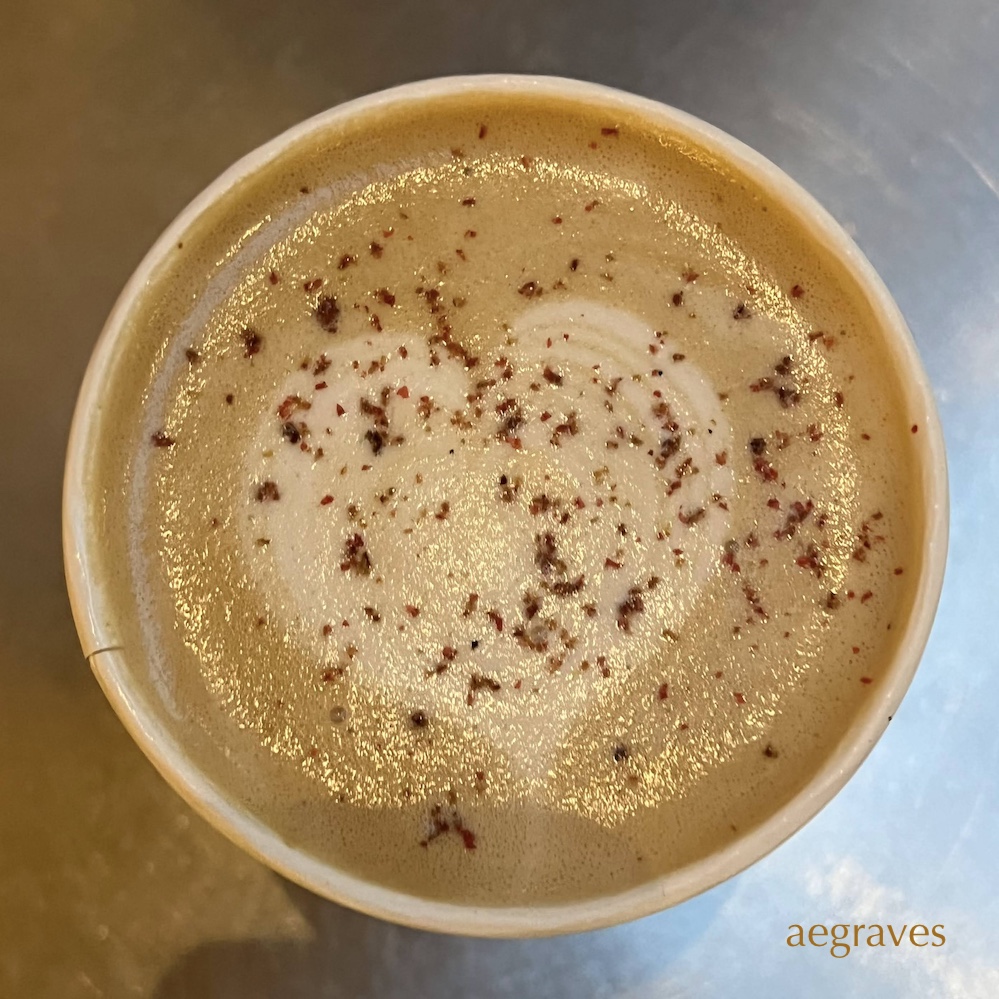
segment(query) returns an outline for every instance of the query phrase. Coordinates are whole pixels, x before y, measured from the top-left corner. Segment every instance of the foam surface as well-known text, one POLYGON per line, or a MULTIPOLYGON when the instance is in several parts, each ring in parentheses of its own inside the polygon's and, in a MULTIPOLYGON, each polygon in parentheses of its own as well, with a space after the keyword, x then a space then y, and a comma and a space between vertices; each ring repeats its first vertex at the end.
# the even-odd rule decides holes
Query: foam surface
POLYGON ((577 898, 625 888, 701 857, 767 817, 808 779, 863 709, 908 614, 921 512, 911 504, 913 435, 898 414, 898 385, 860 294, 782 209, 706 152, 636 121, 548 99, 491 96, 372 116, 300 146, 236 190, 186 236, 132 320, 133 339, 110 384, 106 447, 95 471, 109 519, 109 564, 122 589, 125 644, 144 648, 149 687, 200 764, 288 839, 369 879, 433 897, 504 904, 577 898))

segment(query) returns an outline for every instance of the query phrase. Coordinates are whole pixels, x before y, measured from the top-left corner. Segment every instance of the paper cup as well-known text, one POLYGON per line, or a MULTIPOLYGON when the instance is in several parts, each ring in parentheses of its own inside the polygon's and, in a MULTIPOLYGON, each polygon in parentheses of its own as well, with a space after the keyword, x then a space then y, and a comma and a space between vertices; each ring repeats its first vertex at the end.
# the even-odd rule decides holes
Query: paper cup
POLYGON ((154 245, 122 291, 95 347, 76 406, 66 464, 63 510, 64 553, 69 592, 79 637, 96 677, 128 731, 164 777, 192 807, 237 844, 290 879, 326 897, 372 915, 416 927, 459 934, 526 937, 592 929, 626 921, 675 905, 721 882, 759 860, 804 825, 841 789, 880 738, 910 683, 928 638, 943 581, 948 529, 947 474, 943 439, 930 386, 903 318, 878 275, 850 238, 816 201, 768 160, 723 132, 671 107, 601 86, 557 78, 497 75, 444 78, 398 87, 343 104, 294 127, 240 160, 185 208, 154 245), (567 904, 520 907, 471 906, 428 900, 364 881, 290 845, 200 772, 166 727, 161 708, 138 695, 136 678, 147 665, 138 654, 122 648, 114 623, 128 594, 115 593, 102 576, 101 539, 90 526, 95 496, 88 478, 89 456, 103 446, 97 426, 109 364, 123 344, 126 322, 161 263, 194 220, 243 179, 261 169, 299 139, 378 108, 423 103, 442 96, 493 92, 551 95, 639 115, 652 125, 678 134, 727 161, 786 208, 815 241, 839 260, 864 296, 880 328, 902 385, 906 421, 920 427, 917 481, 925 510, 921 569, 912 611, 892 661, 836 750, 793 799, 728 846, 695 863, 622 893, 567 904))

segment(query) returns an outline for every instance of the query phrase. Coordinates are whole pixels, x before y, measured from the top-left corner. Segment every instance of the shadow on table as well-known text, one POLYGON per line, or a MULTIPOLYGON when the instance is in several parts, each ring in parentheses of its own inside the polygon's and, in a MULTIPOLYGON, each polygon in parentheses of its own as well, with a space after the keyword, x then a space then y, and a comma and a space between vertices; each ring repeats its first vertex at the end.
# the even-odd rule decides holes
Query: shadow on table
POLYGON ((288 882, 286 891, 311 928, 313 938, 303 941, 256 939, 207 943, 182 956, 163 978, 154 999, 210 996, 214 999, 243 999, 248 996, 270 999, 350 999, 473 995, 479 999, 511 999, 538 994, 586 999, 610 995, 655 995, 661 999, 689 995, 682 985, 670 981, 669 966, 707 930, 731 889, 724 885, 671 911, 608 930, 540 940, 484 940, 427 933, 389 924, 332 904, 288 882))

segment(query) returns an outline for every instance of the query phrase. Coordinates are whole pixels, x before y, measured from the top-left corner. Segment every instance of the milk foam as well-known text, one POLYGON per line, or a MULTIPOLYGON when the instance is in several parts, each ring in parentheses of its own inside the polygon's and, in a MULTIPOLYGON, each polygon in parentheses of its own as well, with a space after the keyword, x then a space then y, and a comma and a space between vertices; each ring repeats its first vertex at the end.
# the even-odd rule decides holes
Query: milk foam
POLYGON ((622 310, 574 299, 526 308, 511 327, 505 348, 470 369, 453 360, 433 366, 425 337, 403 334, 331 348, 322 374, 296 370, 276 389, 273 407, 261 417, 245 465, 245 516, 239 519, 244 555, 258 591, 283 595, 273 603, 289 618, 280 622, 322 663, 331 636, 357 650, 341 664, 352 681, 436 717, 481 731, 508 756, 512 770, 535 779, 547 772, 569 726, 599 698, 611 696, 631 663, 645 661, 683 626, 730 533, 731 468, 714 460, 731 436, 714 388, 695 364, 649 353, 661 344, 654 329, 622 310), (385 412, 379 445, 371 444, 372 416, 360 407, 362 398, 385 412), (505 401, 514 400, 520 423, 509 432, 496 430, 512 409, 505 401), (303 438, 292 443, 282 429, 298 419, 303 438))

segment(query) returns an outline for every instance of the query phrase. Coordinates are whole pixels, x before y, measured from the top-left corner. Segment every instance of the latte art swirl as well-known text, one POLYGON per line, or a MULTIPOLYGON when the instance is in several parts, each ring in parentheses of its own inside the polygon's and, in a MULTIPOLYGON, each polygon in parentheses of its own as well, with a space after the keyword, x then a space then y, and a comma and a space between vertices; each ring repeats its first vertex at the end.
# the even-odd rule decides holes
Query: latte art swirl
MULTIPOLYGON (((322 664, 331 640, 353 650, 342 666, 354 683, 485 733, 518 773, 536 778, 547 773, 561 738, 582 712, 679 633, 730 534, 731 469, 716 459, 731 443, 716 392, 693 363, 660 347, 664 336, 627 313, 582 299, 529 307, 517 318, 500 348, 470 366, 404 331, 329 349, 317 368, 290 374, 261 420, 246 462, 246 511, 239 522, 253 583, 290 617, 281 623, 322 664)), ((319 688, 330 666, 317 668, 319 688)))

